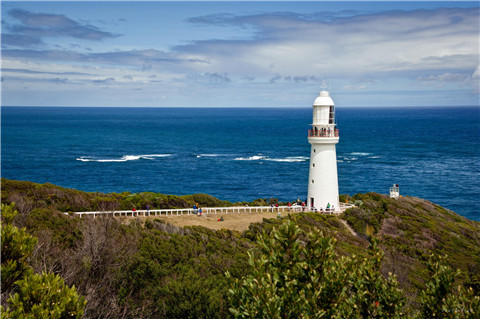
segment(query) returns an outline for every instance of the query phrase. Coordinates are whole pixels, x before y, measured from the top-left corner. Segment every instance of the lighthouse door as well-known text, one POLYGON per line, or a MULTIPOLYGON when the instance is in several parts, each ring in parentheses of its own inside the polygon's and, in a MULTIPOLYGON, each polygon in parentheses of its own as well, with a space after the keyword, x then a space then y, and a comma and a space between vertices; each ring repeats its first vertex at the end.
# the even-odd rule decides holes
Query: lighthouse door
POLYGON ((312 198, 314 197, 310 198, 311 204, 310 202, 310 207, 313 208, 314 206, 314 198, 312 198))

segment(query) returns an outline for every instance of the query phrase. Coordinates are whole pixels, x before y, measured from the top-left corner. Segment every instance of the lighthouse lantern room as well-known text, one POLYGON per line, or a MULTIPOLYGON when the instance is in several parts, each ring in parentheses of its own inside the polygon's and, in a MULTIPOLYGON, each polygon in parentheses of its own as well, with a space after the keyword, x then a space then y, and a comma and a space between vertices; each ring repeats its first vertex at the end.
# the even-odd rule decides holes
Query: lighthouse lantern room
POLYGON ((308 133, 308 141, 311 145, 308 191, 307 206, 309 210, 328 212, 334 212, 339 210, 339 198, 337 168, 336 153, 336 145, 339 141, 339 133, 335 121, 335 108, 334 103, 328 92, 322 89, 313 104, 313 122, 308 133))

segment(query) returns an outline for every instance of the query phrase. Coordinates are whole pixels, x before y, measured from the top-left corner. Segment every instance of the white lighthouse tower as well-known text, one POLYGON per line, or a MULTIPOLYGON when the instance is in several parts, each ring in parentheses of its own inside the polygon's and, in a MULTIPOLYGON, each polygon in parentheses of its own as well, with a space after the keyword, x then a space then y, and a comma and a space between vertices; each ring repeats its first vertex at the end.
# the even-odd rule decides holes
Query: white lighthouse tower
POLYGON ((339 141, 339 137, 338 130, 335 123, 335 112, 334 103, 328 92, 322 89, 313 104, 313 123, 308 135, 308 141, 311 145, 307 206, 309 210, 314 209, 326 212, 339 211, 339 197, 336 154, 336 145, 339 141))

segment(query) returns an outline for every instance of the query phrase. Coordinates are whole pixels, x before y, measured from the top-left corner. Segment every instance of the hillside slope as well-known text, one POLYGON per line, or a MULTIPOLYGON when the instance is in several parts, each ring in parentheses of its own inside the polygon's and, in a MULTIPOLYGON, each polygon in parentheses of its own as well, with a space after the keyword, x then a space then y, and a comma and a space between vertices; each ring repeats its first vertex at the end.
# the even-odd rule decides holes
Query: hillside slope
MULTIPOLYGON (((201 226, 184 226, 188 222, 209 220, 191 216, 184 224, 177 218, 172 226, 172 217, 153 217, 141 219, 81 218, 60 214, 66 210, 94 209, 107 204, 115 208, 131 205, 143 205, 153 199, 157 200, 156 204, 172 207, 189 207, 193 200, 211 206, 232 204, 204 194, 184 196, 165 195, 149 193, 135 194, 124 193, 118 194, 86 193, 49 184, 39 184, 2 179, 2 203, 15 202, 20 212, 15 221, 17 226, 26 228, 40 240, 31 259, 35 271, 49 270, 61 275, 69 285, 73 284, 88 301, 85 318, 141 318, 230 317, 225 297, 229 285, 223 273, 228 270, 234 278, 242 277, 250 272, 247 260, 247 251, 255 246, 257 235, 263 232, 268 233, 283 221, 274 214, 255 215, 256 222, 251 223, 247 214, 235 224, 223 223, 220 230, 209 229, 209 223, 217 228, 220 222, 213 218, 201 226), (247 229, 239 232, 233 229, 247 229)), ((418 305, 418 295, 428 275, 425 264, 431 254, 448 255, 448 262, 452 267, 461 269, 463 274, 457 282, 471 287, 480 295, 480 223, 469 220, 426 200, 410 197, 391 199, 384 195, 369 193, 343 197, 358 206, 339 216, 333 216, 310 213, 298 213, 287 216, 303 229, 318 228, 326 235, 337 237, 337 254, 365 256, 368 243, 373 237, 378 238, 385 255, 382 268, 384 274, 391 272, 397 275, 401 286, 409 300, 408 307, 415 309, 418 305)))
POLYGON ((355 195, 353 199, 359 207, 348 210, 341 218, 348 222, 361 238, 375 237, 379 239, 386 256, 383 267, 385 272, 389 271, 396 274, 404 289, 415 295, 420 290, 424 288, 423 282, 427 275, 424 265, 432 253, 442 256, 447 255, 449 264, 455 269, 462 269, 464 278, 480 292, 480 223, 460 216, 453 212, 431 202, 423 199, 412 197, 401 197, 397 199, 391 199, 387 196, 373 193, 355 195))

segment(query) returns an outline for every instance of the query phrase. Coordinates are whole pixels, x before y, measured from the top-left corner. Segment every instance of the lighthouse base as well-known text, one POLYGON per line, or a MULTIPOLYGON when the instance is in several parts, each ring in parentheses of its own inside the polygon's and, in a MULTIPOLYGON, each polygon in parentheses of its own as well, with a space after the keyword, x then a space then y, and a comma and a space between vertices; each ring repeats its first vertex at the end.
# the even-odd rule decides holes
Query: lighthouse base
POLYGON ((335 144, 312 144, 310 161, 309 182, 307 204, 308 209, 314 211, 333 212, 340 209, 339 201, 338 180, 335 144))

